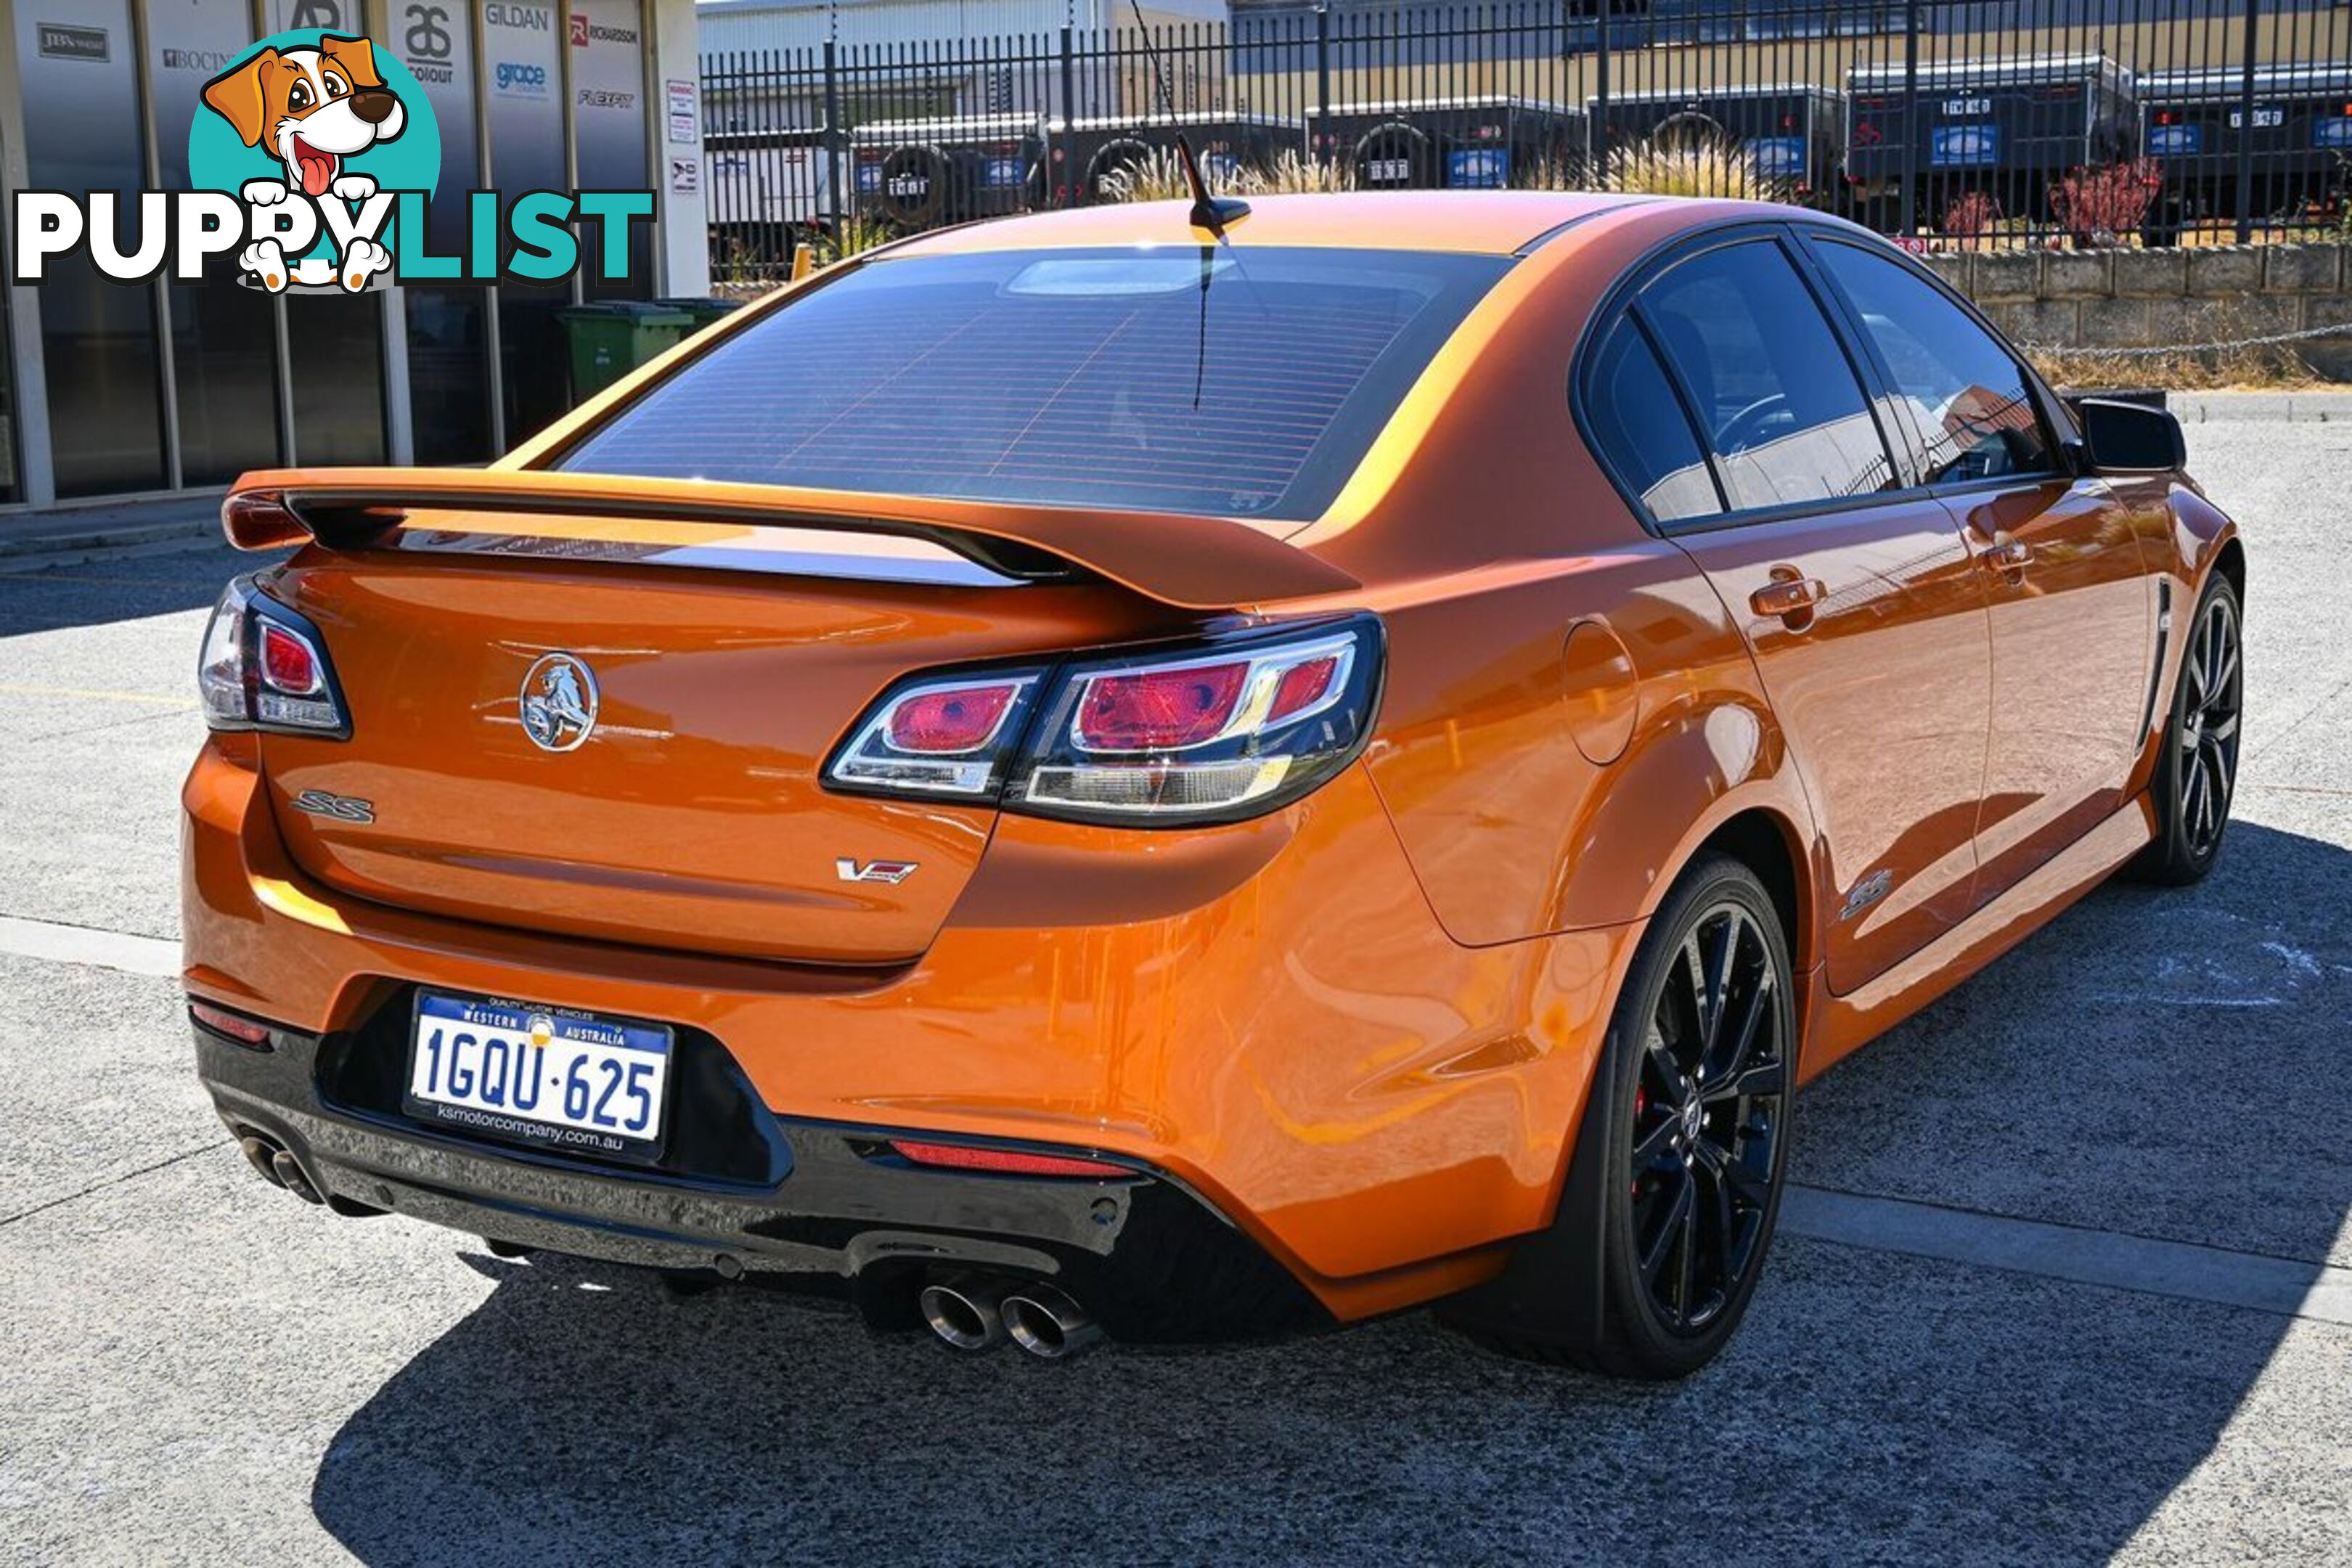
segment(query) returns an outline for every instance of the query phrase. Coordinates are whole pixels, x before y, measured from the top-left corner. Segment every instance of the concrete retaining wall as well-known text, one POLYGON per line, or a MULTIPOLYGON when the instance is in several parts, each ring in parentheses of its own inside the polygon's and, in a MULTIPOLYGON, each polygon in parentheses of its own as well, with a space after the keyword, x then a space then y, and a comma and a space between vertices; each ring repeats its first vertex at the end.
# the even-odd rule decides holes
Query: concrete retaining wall
POLYGON ((2231 342, 2341 324, 2347 331, 2295 346, 2316 371, 2333 379, 2352 381, 2352 247, 2339 243, 2147 249, 1937 253, 1922 258, 2023 345, 2081 349, 2157 347, 2231 342))

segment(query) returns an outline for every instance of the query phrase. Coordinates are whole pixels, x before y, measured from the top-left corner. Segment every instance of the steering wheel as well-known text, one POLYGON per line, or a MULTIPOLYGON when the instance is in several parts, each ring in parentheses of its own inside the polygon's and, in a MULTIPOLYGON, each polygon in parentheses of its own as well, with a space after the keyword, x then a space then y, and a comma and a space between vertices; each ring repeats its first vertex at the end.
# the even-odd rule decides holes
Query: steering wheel
POLYGON ((1791 417, 1785 395, 1775 393, 1757 400, 1742 408, 1723 424, 1716 437, 1717 447, 1727 452, 1744 450, 1760 437, 1767 423, 1776 416, 1791 417))

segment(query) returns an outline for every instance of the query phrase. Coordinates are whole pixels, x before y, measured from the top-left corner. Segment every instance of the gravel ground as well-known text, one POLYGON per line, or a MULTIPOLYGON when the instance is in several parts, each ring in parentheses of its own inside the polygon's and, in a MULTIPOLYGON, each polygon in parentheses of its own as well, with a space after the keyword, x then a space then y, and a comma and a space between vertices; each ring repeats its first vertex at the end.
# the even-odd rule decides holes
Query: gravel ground
MULTIPOLYGON (((2352 1326, 1785 1237, 1748 1323, 1725 1359, 1677 1388, 1636 1390, 1486 1357, 1419 1314, 1285 1345, 1176 1353, 1113 1350, 1060 1367, 870 1336, 848 1316, 738 1290, 673 1301, 647 1277, 568 1260, 499 1261, 468 1239, 396 1218, 337 1222, 252 1179, 193 1082, 172 981, 0 954, 0 1032, 13 1072, 0 1122, 0 1550, 27 1563, 488 1562, 1045 1561, 2143 1562, 2352 1561, 2352 1326)), ((2197 470, 2250 531, 2247 763, 2224 867, 2189 893, 2105 889, 2009 959, 1830 1075, 1801 1100, 1797 1177, 1809 1184, 2322 1264, 2352 1267, 2352 1081, 2344 1019, 2352 1009, 2352 586, 2339 568, 2352 426, 2210 422, 2189 431, 2197 470)), ((173 796, 198 731, 187 679, 204 612, 233 559, 205 551, 0 580, 0 914, 167 938, 178 930, 173 796)))

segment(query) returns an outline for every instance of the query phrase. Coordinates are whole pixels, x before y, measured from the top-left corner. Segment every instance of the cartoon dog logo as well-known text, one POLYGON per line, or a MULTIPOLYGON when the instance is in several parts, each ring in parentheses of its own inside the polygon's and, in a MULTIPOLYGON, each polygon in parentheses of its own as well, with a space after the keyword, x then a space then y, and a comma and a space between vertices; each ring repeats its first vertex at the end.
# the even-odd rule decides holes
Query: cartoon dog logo
MULTIPOLYGON (((289 199, 289 193, 362 203, 376 193, 377 182, 364 174, 344 172, 346 160, 400 136, 409 121, 406 107, 384 84, 369 38, 327 35, 313 47, 266 48, 205 85, 203 101, 230 123, 247 147, 268 148, 284 170, 284 180, 248 180, 239 193, 249 205, 267 208, 289 199)), ((335 281, 354 293, 392 265, 391 251, 373 239, 355 239, 346 246, 338 264, 313 258, 289 264, 277 240, 262 238, 239 254, 239 263, 273 293, 284 291, 289 281, 311 285, 335 281)))

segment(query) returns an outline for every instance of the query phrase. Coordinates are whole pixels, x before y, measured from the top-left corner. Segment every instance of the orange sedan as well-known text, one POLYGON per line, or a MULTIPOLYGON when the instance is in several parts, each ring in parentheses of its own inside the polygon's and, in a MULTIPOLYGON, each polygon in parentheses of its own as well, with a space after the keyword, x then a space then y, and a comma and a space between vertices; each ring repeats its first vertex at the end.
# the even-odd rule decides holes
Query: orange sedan
POLYGON ((879 1325, 1064 1355, 1093 1339, 1197 1340, 1345 1321, 1430 1301, 1495 1345, 1639 1378, 1687 1373, 1736 1329, 1769 1248, 1800 1083, 1968 976, 2122 867, 2184 883, 2219 853, 2239 747, 2241 542, 2182 470, 2181 432, 2160 410, 2057 398, 1960 298, 1862 229, 1784 207, 1586 195, 1438 194, 1262 199, 1254 212, 1117 205, 977 226, 897 243, 739 312, 487 469, 251 473, 224 509, 238 544, 301 549, 224 595, 201 659, 210 735, 184 787, 186 984, 203 1080, 263 1174, 342 1214, 401 1212, 529 1249, 835 1289, 879 1325))

